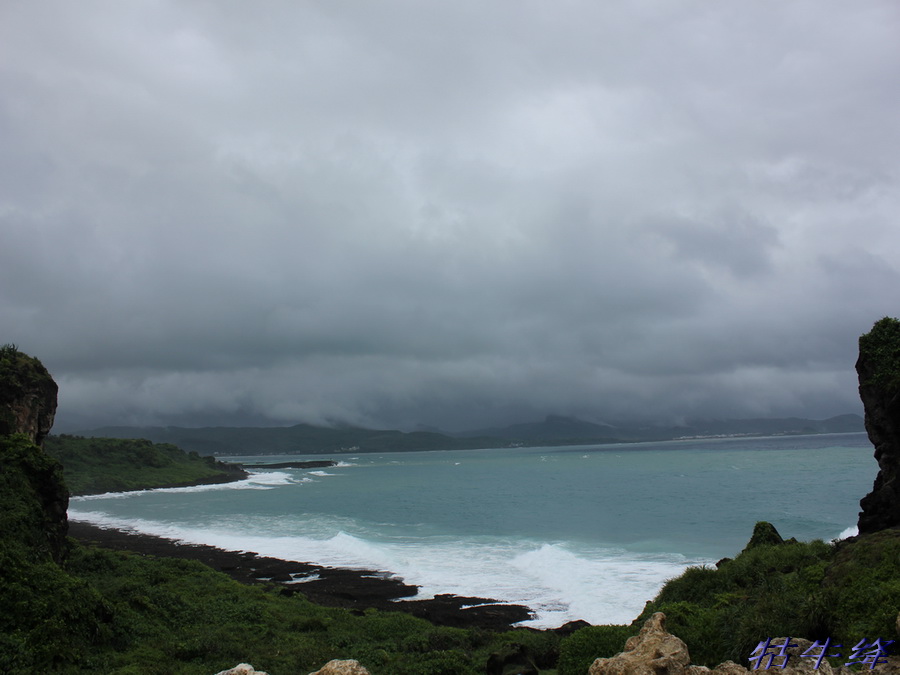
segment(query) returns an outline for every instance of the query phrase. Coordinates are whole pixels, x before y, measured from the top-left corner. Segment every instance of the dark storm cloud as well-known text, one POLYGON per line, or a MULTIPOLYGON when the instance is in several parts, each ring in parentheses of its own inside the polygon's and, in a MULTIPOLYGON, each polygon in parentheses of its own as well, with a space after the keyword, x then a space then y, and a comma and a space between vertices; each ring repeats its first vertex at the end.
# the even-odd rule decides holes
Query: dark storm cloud
POLYGON ((665 8, 646 2, 411 3, 380 3, 18 3, 0 9, 0 316, 6 339, 43 359, 61 383, 61 424, 346 421, 377 425, 480 426, 563 412, 593 419, 781 415, 825 416, 858 409, 852 368, 858 335, 884 314, 900 314, 897 129, 900 12, 893 3, 769 2, 735 5, 688 2, 665 8))

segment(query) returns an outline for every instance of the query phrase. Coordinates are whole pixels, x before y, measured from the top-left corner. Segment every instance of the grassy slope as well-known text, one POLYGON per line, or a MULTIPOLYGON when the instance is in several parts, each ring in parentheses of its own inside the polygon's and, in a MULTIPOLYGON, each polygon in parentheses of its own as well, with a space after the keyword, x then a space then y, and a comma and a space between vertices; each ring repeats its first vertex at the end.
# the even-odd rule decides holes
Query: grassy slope
POLYGON ((70 558, 69 571, 98 591, 112 611, 112 620, 106 627, 108 637, 85 662, 70 665, 72 673, 85 666, 109 673, 169 673, 174 663, 179 673, 205 675, 245 661, 274 675, 311 672, 332 658, 356 658, 378 675, 461 675, 482 673, 490 651, 508 642, 527 642, 538 652, 554 651, 556 636, 520 630, 500 636, 489 632, 438 627, 404 613, 369 611, 360 616, 349 611, 313 605, 300 596, 284 597, 274 589, 243 585, 196 562, 176 559, 157 559, 133 554, 78 547, 70 558))
POLYGON ((47 436, 44 442, 44 450, 63 464, 67 485, 74 494, 99 494, 104 492, 134 490, 165 486, 189 485, 202 481, 214 482, 218 479, 225 480, 234 475, 232 468, 209 457, 200 457, 195 453, 187 453, 172 444, 155 444, 143 439, 84 438, 75 436, 47 436))
POLYGON ((552 660, 558 643, 556 636, 521 630, 499 635, 483 631, 441 628, 403 613, 368 611, 359 616, 350 611, 316 606, 299 596, 287 597, 262 586, 245 586, 197 562, 137 555, 82 546, 70 540, 68 557, 61 563, 54 562, 43 544, 43 518, 38 496, 29 489, 26 476, 35 470, 59 472, 58 464, 23 436, 0 437, 0 605, 0 661, 9 673, 201 673, 208 675, 246 660, 274 675, 311 672, 332 658, 356 658, 380 675, 461 675, 483 673, 489 652, 515 642, 530 644, 534 652, 552 660))
POLYGON ((829 637, 849 648, 863 638, 896 639, 895 621, 900 604, 900 531, 888 530, 838 543, 785 541, 752 543, 733 559, 722 561, 718 567, 693 567, 666 583, 654 600, 649 602, 631 627, 587 627, 562 642, 559 675, 583 675, 593 658, 619 652, 626 636, 634 634, 654 611, 666 613, 668 630, 686 642, 694 664, 712 667, 728 659, 744 664, 758 643, 768 637, 789 636, 821 641, 829 637))

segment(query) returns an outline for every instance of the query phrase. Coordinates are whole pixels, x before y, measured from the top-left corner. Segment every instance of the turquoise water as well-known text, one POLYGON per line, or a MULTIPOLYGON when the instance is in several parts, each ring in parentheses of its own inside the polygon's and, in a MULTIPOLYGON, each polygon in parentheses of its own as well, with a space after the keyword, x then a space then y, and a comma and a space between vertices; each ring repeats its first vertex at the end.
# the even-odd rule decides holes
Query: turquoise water
MULTIPOLYGON (((69 517, 196 542, 329 565, 384 569, 422 586, 423 597, 438 593, 485 596, 529 605, 537 614, 531 625, 554 626, 579 617, 595 623, 629 622, 665 581, 690 564, 705 564, 741 551, 758 519, 771 521, 785 537, 833 539, 855 525, 859 499, 871 489, 877 468, 865 433, 819 436, 676 441, 663 443, 333 456, 342 464, 326 470, 261 470, 249 480, 226 485, 126 493, 74 499, 69 517)), ((237 462, 284 461, 288 456, 234 458, 237 462)))

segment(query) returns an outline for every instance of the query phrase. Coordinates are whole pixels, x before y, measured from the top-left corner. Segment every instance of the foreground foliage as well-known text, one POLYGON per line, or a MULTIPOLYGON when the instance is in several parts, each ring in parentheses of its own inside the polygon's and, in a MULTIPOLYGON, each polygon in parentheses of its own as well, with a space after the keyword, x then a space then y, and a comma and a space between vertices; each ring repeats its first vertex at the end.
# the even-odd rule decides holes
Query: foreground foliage
MULTIPOLYGON (((758 643, 768 637, 789 636, 821 641, 829 637, 846 646, 865 638, 895 639, 897 611, 900 606, 900 531, 889 530, 836 543, 784 541, 769 523, 758 523, 751 542, 736 558, 721 560, 717 567, 692 567, 666 584, 630 627, 633 635, 653 612, 665 612, 669 631, 686 642, 694 664, 712 667, 726 660, 744 663, 758 643)), ((560 675, 583 673, 584 655, 609 656, 610 642, 621 636, 609 627, 585 628, 565 640, 561 646, 560 675)))
POLYGON ((622 651, 628 638, 638 633, 639 627, 620 625, 587 626, 562 641, 560 648, 560 655, 558 663, 558 675, 585 675, 593 661, 598 658, 609 658, 622 651))
POLYGON ((177 673, 207 675, 246 661, 274 675, 311 672, 333 658, 355 658, 380 675, 463 675, 483 673, 489 654, 511 643, 527 644, 532 652, 555 661, 556 635, 523 630, 500 634, 483 631, 439 627, 405 613, 368 610, 360 615, 350 611, 313 605, 300 595, 286 596, 263 586, 246 586, 195 561, 153 557, 74 545, 64 568, 51 563, 16 569, 13 574, 28 581, 3 590, 5 602, 17 597, 3 627, 0 658, 12 667, 4 672, 97 672, 127 674, 177 673))

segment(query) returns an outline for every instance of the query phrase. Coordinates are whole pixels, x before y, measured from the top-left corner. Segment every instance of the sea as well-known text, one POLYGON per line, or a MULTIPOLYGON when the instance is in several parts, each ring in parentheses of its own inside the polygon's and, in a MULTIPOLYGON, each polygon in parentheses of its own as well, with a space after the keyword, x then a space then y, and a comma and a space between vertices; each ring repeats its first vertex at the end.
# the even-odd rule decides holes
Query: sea
POLYGON ((708 565, 741 552, 758 520, 771 521, 785 538, 833 540, 854 534, 860 498, 870 491, 878 468, 865 433, 755 438, 686 439, 666 442, 554 447, 326 455, 235 456, 222 459, 251 463, 333 458, 338 465, 324 469, 253 469, 250 479, 226 484, 117 493, 72 498, 69 519, 194 543, 331 566, 385 571, 419 586, 421 599, 444 593, 490 598, 531 607, 535 617, 522 625, 549 629, 580 618, 593 624, 630 623, 666 581, 690 566, 708 565))

